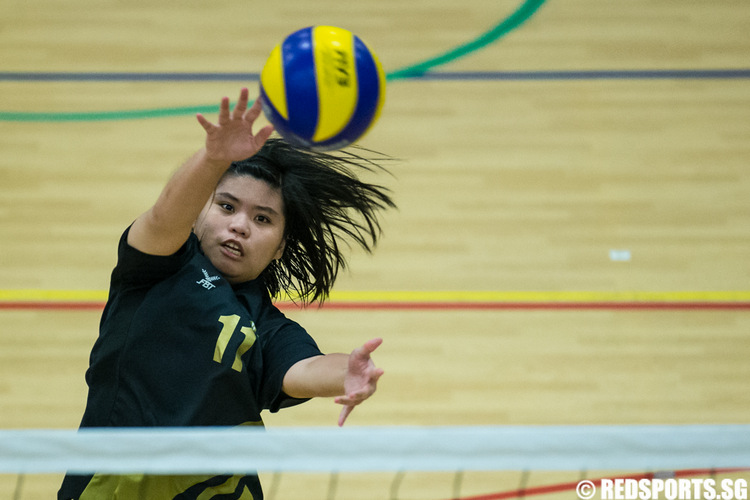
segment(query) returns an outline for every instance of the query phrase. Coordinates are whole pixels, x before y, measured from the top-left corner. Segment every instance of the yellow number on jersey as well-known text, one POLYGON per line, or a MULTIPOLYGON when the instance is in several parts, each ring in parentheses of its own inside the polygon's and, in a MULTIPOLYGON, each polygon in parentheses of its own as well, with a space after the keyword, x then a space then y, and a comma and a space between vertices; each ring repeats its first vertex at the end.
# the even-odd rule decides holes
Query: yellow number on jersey
MULTIPOLYGON (((219 316, 219 322, 223 325, 216 344, 213 360, 219 363, 222 362, 227 346, 237 327, 241 318, 237 315, 219 316)), ((255 325, 252 321, 250 326, 241 327, 240 330, 244 337, 243 341, 234 354, 234 361, 231 368, 239 372, 242 368, 241 356, 250 349, 256 340, 255 330, 255 325)))

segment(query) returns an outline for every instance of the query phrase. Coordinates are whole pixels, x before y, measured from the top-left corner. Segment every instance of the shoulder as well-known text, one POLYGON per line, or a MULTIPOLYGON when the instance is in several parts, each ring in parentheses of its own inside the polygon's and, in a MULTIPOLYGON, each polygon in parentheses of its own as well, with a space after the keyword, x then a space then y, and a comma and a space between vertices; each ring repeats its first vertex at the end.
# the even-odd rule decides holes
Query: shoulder
POLYGON ((200 246, 196 236, 192 233, 181 247, 171 255, 154 255, 143 252, 130 245, 128 238, 131 227, 125 230, 120 239, 118 249, 117 263, 113 273, 113 279, 119 279, 127 281, 136 280, 146 280, 150 282, 160 281, 172 275, 187 264, 199 251, 200 246))

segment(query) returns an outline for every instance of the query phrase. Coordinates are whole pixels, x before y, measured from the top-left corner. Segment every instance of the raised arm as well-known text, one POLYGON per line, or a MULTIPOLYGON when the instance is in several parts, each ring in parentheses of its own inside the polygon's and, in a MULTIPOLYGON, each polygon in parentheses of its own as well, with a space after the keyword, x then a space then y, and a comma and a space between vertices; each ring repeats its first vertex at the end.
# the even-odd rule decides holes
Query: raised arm
POLYGON ((248 109, 248 90, 244 88, 234 109, 230 113, 229 98, 222 98, 217 124, 213 124, 200 114, 196 118, 206 132, 205 145, 181 166, 167 183, 154 205, 134 222, 128 235, 128 243, 142 252, 157 255, 169 255, 178 250, 187 239, 200 212, 212 194, 218 182, 232 162, 246 159, 257 153, 274 130, 268 125, 253 135, 252 127, 262 111, 258 100, 248 109))
POLYGON ((383 342, 378 338, 369 341, 348 355, 336 353, 305 359, 292 366, 284 378, 283 391, 290 396, 298 398, 327 397, 335 397, 334 401, 344 406, 339 416, 338 425, 342 426, 354 407, 369 398, 376 390, 378 380, 385 371, 376 367, 371 357, 372 352, 383 342))

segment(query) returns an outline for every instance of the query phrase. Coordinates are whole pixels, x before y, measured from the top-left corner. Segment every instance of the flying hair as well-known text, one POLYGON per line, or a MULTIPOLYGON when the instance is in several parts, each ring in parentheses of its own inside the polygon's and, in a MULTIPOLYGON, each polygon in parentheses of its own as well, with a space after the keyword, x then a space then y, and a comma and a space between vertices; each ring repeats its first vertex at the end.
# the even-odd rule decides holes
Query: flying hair
POLYGON ((389 158, 374 152, 360 148, 351 148, 333 153, 324 153, 294 148, 282 140, 274 138, 268 140, 260 151, 250 158, 233 163, 225 175, 248 175, 266 182, 273 187, 280 189, 284 205, 286 247, 281 258, 272 262, 260 275, 272 297, 277 298, 282 291, 291 299, 306 305, 315 302, 323 303, 328 296, 340 270, 346 268, 347 261, 343 251, 354 244, 371 253, 382 233, 378 215, 383 210, 396 207, 387 188, 360 180, 359 175, 366 172, 387 171, 378 162, 389 158))

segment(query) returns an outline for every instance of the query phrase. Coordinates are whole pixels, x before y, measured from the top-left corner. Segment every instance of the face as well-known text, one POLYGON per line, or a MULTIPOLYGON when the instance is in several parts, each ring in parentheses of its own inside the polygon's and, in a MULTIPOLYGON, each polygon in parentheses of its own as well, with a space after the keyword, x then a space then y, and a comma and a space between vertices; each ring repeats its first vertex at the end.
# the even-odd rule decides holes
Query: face
POLYGON ((257 278, 272 261, 281 257, 285 246, 284 232, 285 228, 284 208, 280 190, 272 187, 264 181, 248 176, 236 176, 230 175, 223 178, 217 186, 214 196, 206 205, 197 220, 194 230, 200 240, 203 252, 228 281, 233 284, 247 281, 257 278))

